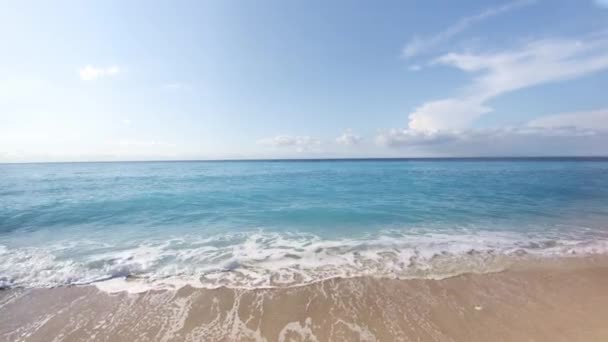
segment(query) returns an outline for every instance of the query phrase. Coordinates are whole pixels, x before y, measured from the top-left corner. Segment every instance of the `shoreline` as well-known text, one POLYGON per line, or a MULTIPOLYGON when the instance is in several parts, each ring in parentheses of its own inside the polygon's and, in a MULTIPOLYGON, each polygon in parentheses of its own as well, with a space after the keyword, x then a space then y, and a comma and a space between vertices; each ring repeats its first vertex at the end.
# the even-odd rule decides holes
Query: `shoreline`
POLYGON ((134 294, 102 292, 94 286, 61 287, 48 289, 8 289, 0 291, 0 340, 13 341, 83 340, 104 341, 186 341, 190 340, 227 341, 312 341, 345 340, 378 341, 396 340, 407 341, 596 341, 608 339, 608 326, 604 323, 608 313, 608 255, 574 258, 560 258, 515 264, 505 271, 479 274, 470 273, 438 280, 428 279, 379 279, 371 277, 336 278, 298 287, 247 290, 226 288, 204 289, 187 286, 176 290, 157 290, 134 294))

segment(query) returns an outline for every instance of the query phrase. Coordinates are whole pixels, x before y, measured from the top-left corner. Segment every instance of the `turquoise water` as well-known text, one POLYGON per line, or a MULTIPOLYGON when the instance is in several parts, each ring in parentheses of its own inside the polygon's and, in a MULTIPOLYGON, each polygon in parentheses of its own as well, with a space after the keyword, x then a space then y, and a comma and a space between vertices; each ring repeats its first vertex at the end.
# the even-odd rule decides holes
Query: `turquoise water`
POLYGON ((608 159, 532 159, 528 160, 412 160, 172 162, 24 164, 0 165, 0 287, 41 287, 118 281, 128 276, 149 287, 188 284, 196 286, 292 286, 337 276, 440 277, 468 271, 485 271, 498 267, 504 257, 575 255, 604 252, 608 238, 608 159))

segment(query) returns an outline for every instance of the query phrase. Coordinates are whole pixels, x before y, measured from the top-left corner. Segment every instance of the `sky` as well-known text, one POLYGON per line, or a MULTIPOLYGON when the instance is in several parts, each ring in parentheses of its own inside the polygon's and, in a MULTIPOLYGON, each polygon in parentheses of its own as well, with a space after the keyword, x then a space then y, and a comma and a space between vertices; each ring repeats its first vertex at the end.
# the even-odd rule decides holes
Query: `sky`
POLYGON ((608 155, 608 0, 396 1, 241 0, 193 1, 3 1, 0 13, 0 162, 281 158, 428 157, 505 156, 608 155))

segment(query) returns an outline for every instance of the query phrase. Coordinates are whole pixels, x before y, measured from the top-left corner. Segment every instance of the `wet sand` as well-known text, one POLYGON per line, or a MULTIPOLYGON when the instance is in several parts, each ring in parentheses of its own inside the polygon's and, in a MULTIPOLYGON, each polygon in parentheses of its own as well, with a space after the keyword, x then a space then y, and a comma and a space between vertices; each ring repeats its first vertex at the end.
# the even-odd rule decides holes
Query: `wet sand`
POLYGON ((441 280, 420 279, 404 280, 366 278, 336 279, 294 288, 246 290, 181 288, 177 291, 160 291, 135 294, 102 292, 92 286, 45 289, 17 289, 0 291, 0 340, 9 341, 554 341, 608 341, 608 257, 589 257, 553 260, 515 265, 504 272, 484 274, 468 274, 441 280))

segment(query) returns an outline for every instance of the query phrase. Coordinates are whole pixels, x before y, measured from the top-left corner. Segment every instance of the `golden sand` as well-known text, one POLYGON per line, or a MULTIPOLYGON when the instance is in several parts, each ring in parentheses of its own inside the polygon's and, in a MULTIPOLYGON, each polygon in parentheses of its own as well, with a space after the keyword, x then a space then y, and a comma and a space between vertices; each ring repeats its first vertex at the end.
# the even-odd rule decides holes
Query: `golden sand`
POLYGON ((223 288, 210 290, 185 287, 177 291, 161 291, 136 294, 102 292, 93 286, 44 289, 0 290, 0 340, 13 341, 608 341, 608 259, 603 258, 570 258, 516 266, 504 272, 485 274, 468 274, 441 280, 418 279, 400 280, 367 278, 335 279, 300 287, 276 289, 241 290, 223 288))

